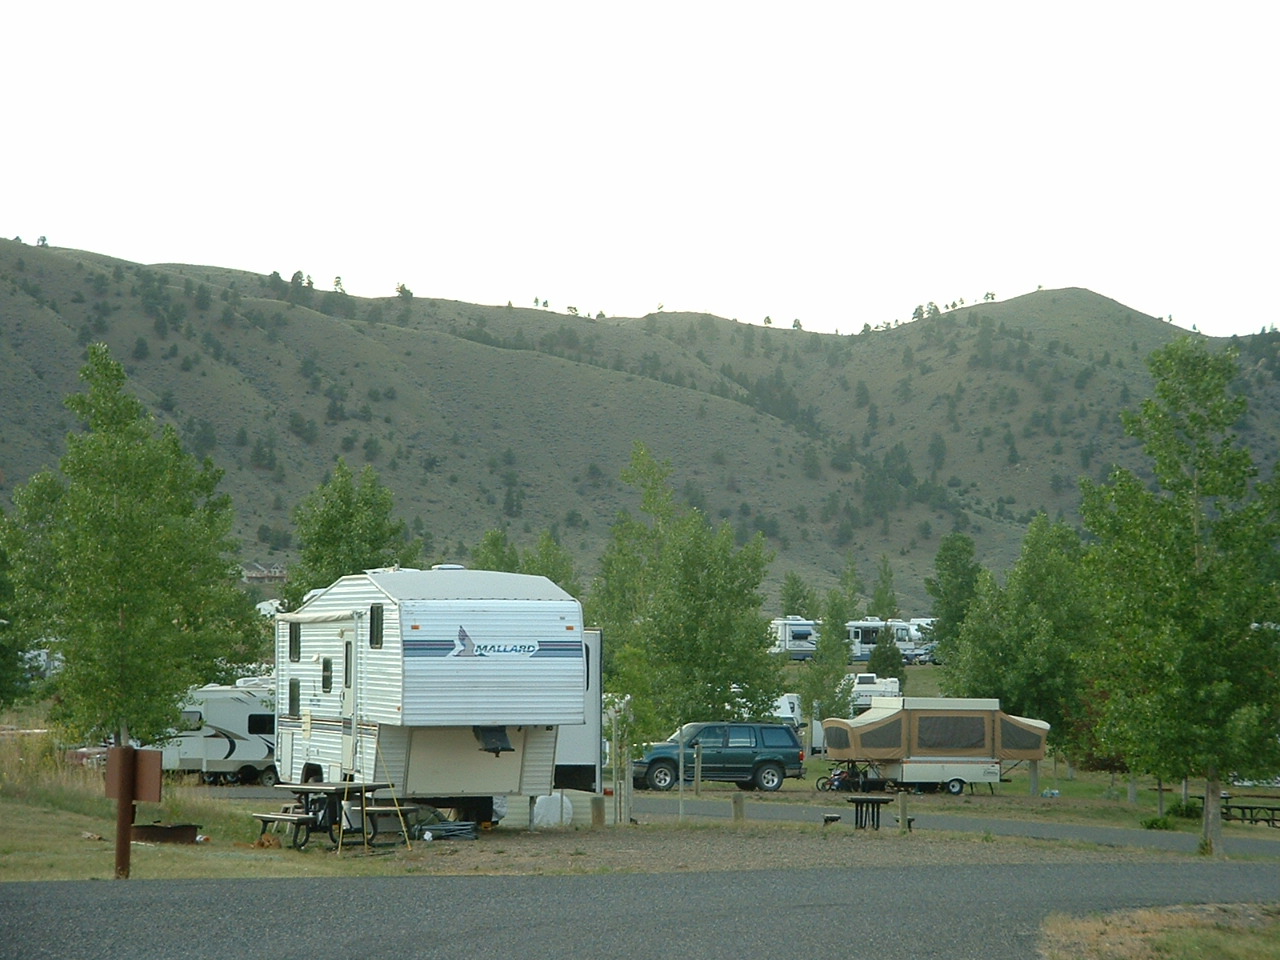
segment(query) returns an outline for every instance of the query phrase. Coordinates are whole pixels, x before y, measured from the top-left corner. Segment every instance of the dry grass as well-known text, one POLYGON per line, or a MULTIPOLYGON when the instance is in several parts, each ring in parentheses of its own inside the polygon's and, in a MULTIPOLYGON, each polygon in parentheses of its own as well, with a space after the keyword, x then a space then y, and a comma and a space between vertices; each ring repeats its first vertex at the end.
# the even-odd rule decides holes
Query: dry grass
POLYGON ((1259 960, 1280 959, 1280 904, 1223 904, 1126 911, 1085 918, 1056 915, 1045 921, 1040 955, 1045 960, 1259 960))

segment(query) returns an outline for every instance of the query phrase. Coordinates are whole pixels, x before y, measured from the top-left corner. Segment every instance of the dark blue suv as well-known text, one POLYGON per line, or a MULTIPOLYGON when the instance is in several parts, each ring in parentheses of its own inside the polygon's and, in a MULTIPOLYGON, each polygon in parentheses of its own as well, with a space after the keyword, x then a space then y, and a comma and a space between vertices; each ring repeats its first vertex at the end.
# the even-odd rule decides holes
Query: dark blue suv
POLYGON ((646 745, 644 756, 633 765, 633 782, 636 787, 666 791, 676 785, 679 777, 680 742, 684 742, 684 777, 690 782, 695 774, 696 750, 701 752, 701 776, 703 780, 735 782, 740 789, 774 791, 780 788, 785 778, 803 778, 804 752, 794 727, 784 724, 729 722, 697 722, 686 724, 664 741, 646 745))

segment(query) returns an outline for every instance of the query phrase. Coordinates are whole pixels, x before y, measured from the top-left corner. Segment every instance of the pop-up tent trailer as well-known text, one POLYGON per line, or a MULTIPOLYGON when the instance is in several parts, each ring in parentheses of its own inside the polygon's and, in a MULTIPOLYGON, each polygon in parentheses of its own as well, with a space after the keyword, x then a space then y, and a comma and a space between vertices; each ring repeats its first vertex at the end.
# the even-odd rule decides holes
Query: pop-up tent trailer
POLYGON ((1010 715, 1000 710, 998 699, 876 697, 867 711, 852 719, 829 718, 822 721, 828 759, 874 766, 880 780, 897 784, 944 785, 951 793, 960 793, 967 782, 999 783, 1003 765, 1043 759, 1050 725, 1044 721, 1010 715))

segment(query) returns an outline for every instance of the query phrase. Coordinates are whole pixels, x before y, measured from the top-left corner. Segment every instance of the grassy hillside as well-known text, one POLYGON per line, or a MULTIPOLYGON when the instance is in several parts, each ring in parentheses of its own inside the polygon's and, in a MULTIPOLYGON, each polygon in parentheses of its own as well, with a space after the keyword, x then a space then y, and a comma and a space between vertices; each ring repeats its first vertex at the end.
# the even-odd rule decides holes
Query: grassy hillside
MULTIPOLYGON (((192 265, 141 266, 98 254, 0 241, 0 410, 0 498, 39 470, 55 466, 74 421, 64 406, 89 342, 103 340, 126 366, 133 387, 161 420, 176 424, 189 446, 226 470, 224 488, 235 501, 244 561, 288 561, 294 548, 290 512, 342 455, 355 468, 371 462, 395 493, 399 512, 430 545, 424 561, 461 560, 485 531, 503 525, 520 545, 553 528, 590 576, 618 510, 636 508, 636 497, 617 479, 637 440, 673 463, 673 483, 686 499, 746 534, 764 530, 776 554, 768 586, 772 595, 789 570, 825 589, 849 552, 869 579, 881 554, 890 556, 904 613, 922 614, 929 603, 923 587, 941 536, 958 527, 975 537, 982 563, 1003 570, 1016 554, 1025 525, 1037 509, 1075 520, 1078 476, 1101 477, 1110 463, 1140 463, 1120 427, 1119 410, 1136 405, 1149 389, 1144 356, 1183 331, 1086 290, 1067 289, 949 309, 900 326, 845 336, 748 325, 706 315, 658 314, 636 319, 574 316, 529 307, 473 305, 418 296, 363 299, 309 287, 301 274, 291 279, 192 265)), ((1279 421, 1273 334, 1243 340, 1252 412, 1243 434, 1262 460, 1273 462, 1279 421)))

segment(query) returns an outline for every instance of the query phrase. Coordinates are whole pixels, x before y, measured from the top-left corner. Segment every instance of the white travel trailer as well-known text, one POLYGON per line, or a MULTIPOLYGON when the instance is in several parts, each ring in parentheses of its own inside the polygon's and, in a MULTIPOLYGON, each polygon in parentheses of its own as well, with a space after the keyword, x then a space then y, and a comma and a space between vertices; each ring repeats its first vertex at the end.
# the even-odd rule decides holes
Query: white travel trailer
POLYGON ((888 788, 911 783, 930 788, 942 787, 954 795, 963 792, 966 783, 999 783, 1005 764, 1044 759, 1050 725, 1045 721, 1009 715, 999 710, 999 699, 876 697, 869 710, 851 719, 829 718, 823 721, 827 758, 851 764, 864 789, 875 784, 888 788))
POLYGON ((275 692, 270 678, 247 678, 232 685, 211 684, 192 689, 182 704, 179 730, 160 746, 163 770, 199 772, 207 782, 260 783, 271 787, 278 779, 275 763, 275 692))
POLYGON ((297 611, 276 616, 277 760, 281 776, 292 783, 308 780, 390 782, 399 797, 455 810, 460 820, 491 821, 494 796, 550 794, 554 780, 559 726, 585 724, 588 670, 580 603, 545 577, 438 566, 430 570, 375 570, 344 577, 309 598, 297 611))
POLYGON ((801 699, 798 693, 783 693, 775 702, 770 719, 797 727, 802 724, 801 699))
POLYGON ((770 654, 784 655, 794 660, 810 659, 814 656, 818 635, 818 628, 815 621, 803 619, 797 616, 789 616, 771 621, 771 633, 773 642, 769 649, 770 654))

